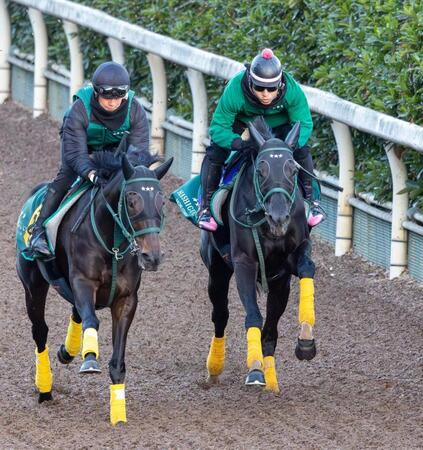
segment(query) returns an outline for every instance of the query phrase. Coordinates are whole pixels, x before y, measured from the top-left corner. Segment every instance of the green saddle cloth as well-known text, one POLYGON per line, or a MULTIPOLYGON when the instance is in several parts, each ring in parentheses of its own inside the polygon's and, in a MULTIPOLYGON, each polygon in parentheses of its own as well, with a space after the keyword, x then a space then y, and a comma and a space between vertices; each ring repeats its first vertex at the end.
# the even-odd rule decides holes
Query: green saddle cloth
MULTIPOLYGON (((24 204, 18 219, 16 233, 16 244, 17 252, 21 254, 26 259, 33 261, 34 257, 29 250, 28 246, 31 235, 31 227, 38 218, 48 186, 47 184, 41 186, 30 196, 24 204)), ((55 248, 58 228, 63 218, 67 212, 76 202, 86 190, 93 185, 89 182, 85 182, 65 197, 56 212, 51 215, 44 223, 46 230, 47 240, 53 255, 55 248)))
POLYGON ((189 180, 173 192, 171 194, 169 198, 173 202, 177 204, 181 212, 185 218, 195 225, 199 224, 198 223, 198 213, 199 205, 198 201, 200 190, 201 184, 200 175, 197 175, 189 180))

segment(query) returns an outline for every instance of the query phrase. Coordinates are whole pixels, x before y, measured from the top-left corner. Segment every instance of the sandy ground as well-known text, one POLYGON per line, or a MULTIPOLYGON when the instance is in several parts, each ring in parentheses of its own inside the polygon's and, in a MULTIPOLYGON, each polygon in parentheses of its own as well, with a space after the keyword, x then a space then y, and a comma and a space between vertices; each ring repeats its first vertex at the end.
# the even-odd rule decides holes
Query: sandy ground
MULTIPOLYGON (((209 387, 206 383, 205 362, 212 333, 211 310, 206 292, 207 274, 198 254, 199 232, 180 216, 172 203, 167 205, 167 226, 161 242, 167 257, 158 273, 145 273, 139 295, 139 306, 129 335, 126 362, 127 423, 113 428, 109 423, 109 380, 107 364, 111 354, 110 311, 100 310, 100 344, 102 372, 99 376, 78 376, 79 358, 69 366, 61 366, 53 356, 65 337, 70 307, 53 292, 49 293, 46 317, 50 330, 48 341, 54 375, 54 401, 38 405, 34 382, 34 345, 24 303, 23 290, 15 272, 15 223, 22 203, 32 185, 55 176, 59 161, 58 124, 43 117, 33 120, 30 113, 12 102, 0 106, 0 139, 1 153, 0 178, 0 237, 2 261, 0 269, 0 378, 0 448, 28 449, 39 448, 106 449, 113 448, 172 449, 423 449, 423 372, 422 361, 423 286, 405 276, 399 280, 389 281, 385 272, 353 255, 335 258, 332 248, 318 240, 313 240, 316 266, 316 332, 318 355, 312 362, 300 362, 293 356, 297 332, 297 280, 293 281, 291 300, 279 326, 280 337, 276 357, 281 393, 278 397, 263 390, 244 387, 246 347, 243 325, 244 315, 235 287, 231 286, 226 368, 219 386, 209 387)), ((168 195, 181 181, 168 175, 162 182, 168 195)))

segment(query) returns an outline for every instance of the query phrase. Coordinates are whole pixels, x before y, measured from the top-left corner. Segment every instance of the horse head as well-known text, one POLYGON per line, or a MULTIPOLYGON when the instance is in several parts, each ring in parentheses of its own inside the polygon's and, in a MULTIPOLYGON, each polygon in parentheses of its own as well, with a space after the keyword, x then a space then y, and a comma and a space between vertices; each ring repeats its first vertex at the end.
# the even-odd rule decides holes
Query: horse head
POLYGON ((141 165, 134 166, 124 154, 122 160, 122 171, 124 176, 119 203, 119 212, 122 216, 124 226, 135 240, 133 244, 137 254, 139 267, 144 270, 155 271, 162 260, 162 254, 160 248, 159 233, 163 226, 164 215, 163 210, 164 198, 159 181, 167 172, 173 161, 173 157, 153 170, 141 165))
MULTIPOLYGON (((109 179, 103 190, 103 200, 113 217, 116 224, 127 243, 127 249, 138 256, 138 265, 143 270, 155 271, 163 258, 160 249, 159 233, 163 226, 163 212, 164 198, 159 181, 167 172, 173 161, 173 157, 152 170, 148 167, 163 159, 146 151, 145 152, 129 145, 127 151, 109 152, 96 152, 93 156, 94 162, 104 176, 109 179), (109 205, 109 200, 116 206, 109 205)), ((126 251, 122 250, 116 253, 116 257, 120 258, 126 251)))
POLYGON ((298 168, 293 156, 293 150, 298 142, 300 124, 296 123, 284 141, 273 137, 270 129, 262 117, 259 117, 249 124, 249 131, 259 146, 258 154, 254 162, 254 170, 253 181, 257 200, 263 211, 271 234, 276 237, 280 237, 286 234, 290 221, 298 189, 298 168))

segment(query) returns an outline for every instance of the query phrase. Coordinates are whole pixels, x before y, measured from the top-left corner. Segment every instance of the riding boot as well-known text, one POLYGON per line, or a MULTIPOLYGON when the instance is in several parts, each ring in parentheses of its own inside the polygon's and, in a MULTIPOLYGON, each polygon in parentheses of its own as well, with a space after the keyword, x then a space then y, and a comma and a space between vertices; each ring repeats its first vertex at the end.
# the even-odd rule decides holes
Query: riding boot
POLYGON ((48 188, 38 217, 32 228, 31 237, 29 242, 29 246, 35 255, 45 257, 52 256, 52 254, 47 239, 45 230, 43 226, 43 222, 56 211, 62 200, 63 194, 51 188, 48 188))
POLYGON ((305 170, 299 170, 299 179, 303 192, 304 198, 308 207, 306 212, 307 222, 310 227, 314 227, 320 223, 325 219, 325 214, 322 208, 321 208, 319 200, 313 198, 312 178, 311 174, 314 174, 313 161, 310 151, 308 151, 302 154, 302 159, 298 158, 297 161, 305 170))
POLYGON ((199 227, 209 231, 215 231, 217 228, 217 224, 210 212, 210 205, 211 199, 219 184, 221 176, 223 163, 221 164, 210 160, 208 156, 206 155, 203 161, 201 171, 201 176, 202 196, 198 223, 199 227))

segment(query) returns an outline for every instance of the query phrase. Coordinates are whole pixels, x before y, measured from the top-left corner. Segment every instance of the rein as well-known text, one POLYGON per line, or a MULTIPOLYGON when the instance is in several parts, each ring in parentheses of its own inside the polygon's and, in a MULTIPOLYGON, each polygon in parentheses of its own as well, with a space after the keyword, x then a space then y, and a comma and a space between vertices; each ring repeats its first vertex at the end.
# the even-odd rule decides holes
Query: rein
POLYGON ((233 193, 230 202, 230 215, 235 222, 245 228, 251 229, 259 261, 261 280, 263 291, 267 294, 269 290, 266 276, 264 256, 262 249, 258 232, 258 227, 265 223, 267 211, 266 212, 265 201, 272 195, 277 192, 284 194, 288 199, 290 203, 290 213, 295 201, 296 192, 298 188, 298 175, 295 176, 294 187, 291 193, 281 187, 277 187, 270 189, 264 196, 261 190, 260 184, 257 173, 257 162, 259 162, 261 154, 269 152, 288 152, 292 154, 292 150, 285 148, 273 148, 273 147, 261 151, 255 161, 252 157, 253 173, 253 182, 257 205, 251 210, 246 208, 245 215, 247 219, 246 223, 237 219, 234 212, 235 198, 239 186, 239 182, 247 164, 244 163, 235 181, 233 193), (264 213, 264 217, 255 222, 252 221, 251 216, 258 213, 264 213))

